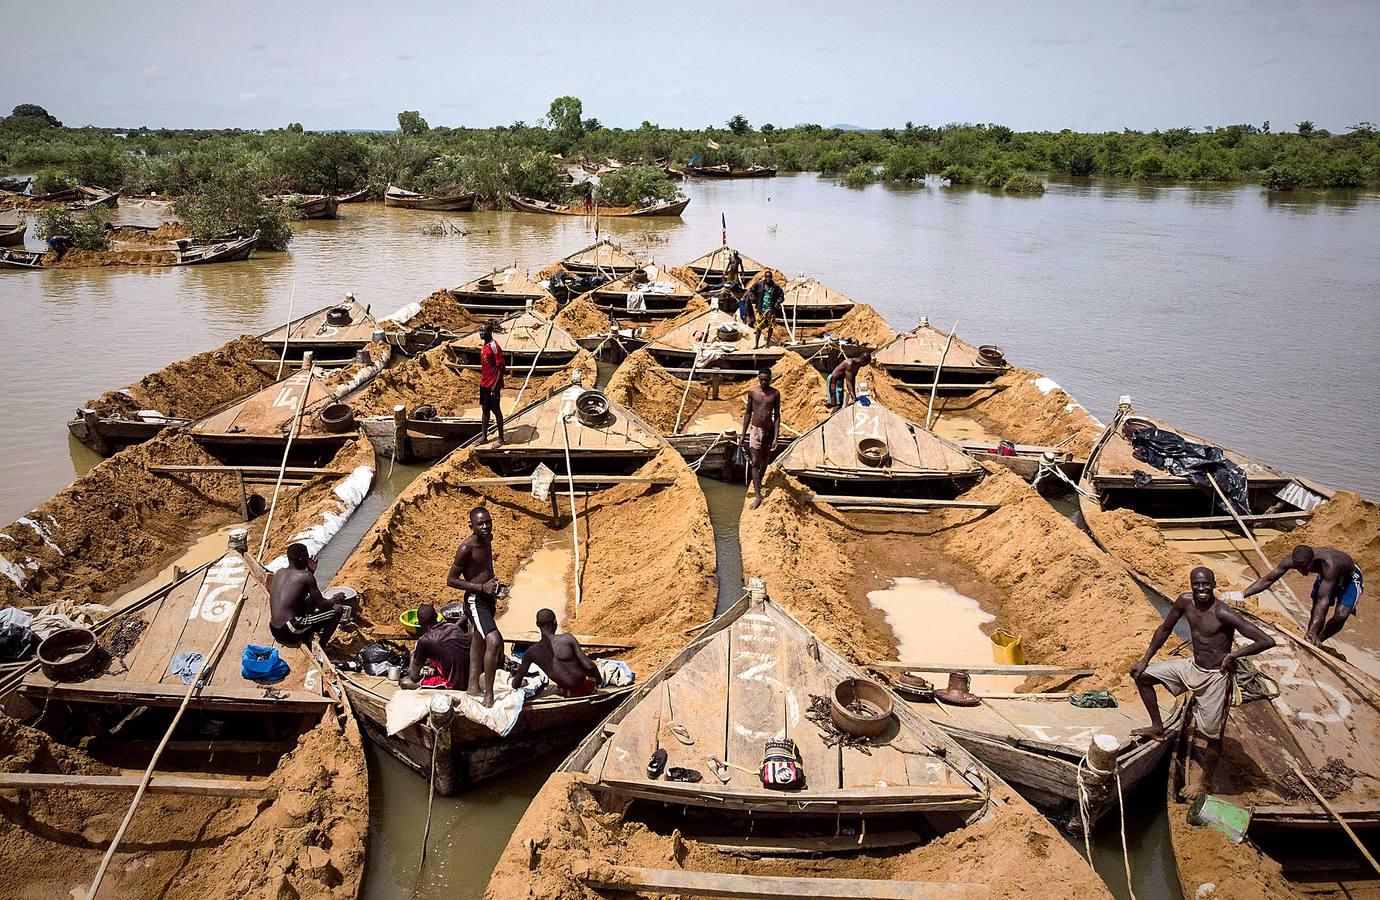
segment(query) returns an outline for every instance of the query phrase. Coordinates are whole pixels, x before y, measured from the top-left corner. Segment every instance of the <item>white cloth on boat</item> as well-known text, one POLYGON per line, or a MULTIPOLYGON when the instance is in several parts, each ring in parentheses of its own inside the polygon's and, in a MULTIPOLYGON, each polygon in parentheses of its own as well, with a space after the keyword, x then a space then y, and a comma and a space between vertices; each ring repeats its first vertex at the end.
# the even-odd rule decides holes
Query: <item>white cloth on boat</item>
POLYGON ((527 697, 525 691, 512 689, 510 674, 501 669, 495 675, 494 706, 485 708, 480 699, 462 691, 444 691, 431 689, 409 690, 398 689, 389 700, 386 709, 386 728, 389 735, 395 735, 409 726, 427 718, 432 700, 439 695, 449 698, 454 712, 487 727, 500 736, 507 736, 515 726, 527 697))
POLYGON ((40 613, 31 620, 29 628, 41 640, 45 639, 53 634, 66 629, 88 627, 88 624, 76 620, 69 616, 58 613, 40 613))
POLYGON ((600 681, 600 687, 620 687, 632 685, 635 680, 635 675, 627 663, 621 660, 601 659, 595 659, 595 665, 599 671, 600 681))
POLYGON ((644 285, 641 291, 642 293, 659 294, 674 294, 677 289, 678 283, 670 280, 660 280, 644 285))
POLYGON ((33 615, 25 610, 15 607, 0 609, 0 628, 12 626, 24 628, 29 628, 33 619, 33 615))
POLYGON ((626 311, 646 311, 646 306, 644 293, 646 289, 628 291, 626 299, 626 311))

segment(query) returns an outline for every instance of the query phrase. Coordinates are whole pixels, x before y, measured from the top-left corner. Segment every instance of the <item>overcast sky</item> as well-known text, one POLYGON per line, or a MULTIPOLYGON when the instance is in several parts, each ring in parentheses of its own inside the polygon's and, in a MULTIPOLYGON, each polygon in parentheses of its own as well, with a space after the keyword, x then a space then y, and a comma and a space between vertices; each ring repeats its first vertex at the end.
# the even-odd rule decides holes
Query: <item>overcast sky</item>
POLYGON ((997 122, 1021 129, 1147 129, 1270 120, 1277 131, 1306 118, 1334 131, 1380 115, 1380 3, 1375 0, 1225 0, 1213 3, 1173 0, 941 3, 824 2, 720 3, 528 2, 371 3, 244 0, 234 3, 6 2, 6 43, 0 107, 37 102, 69 125, 269 128, 297 120, 309 129, 393 128, 400 109, 418 109, 432 125, 479 126, 538 120, 553 97, 573 93, 605 125, 636 127, 645 119, 666 126, 703 127, 742 112, 753 123, 882 126, 905 123, 997 122))

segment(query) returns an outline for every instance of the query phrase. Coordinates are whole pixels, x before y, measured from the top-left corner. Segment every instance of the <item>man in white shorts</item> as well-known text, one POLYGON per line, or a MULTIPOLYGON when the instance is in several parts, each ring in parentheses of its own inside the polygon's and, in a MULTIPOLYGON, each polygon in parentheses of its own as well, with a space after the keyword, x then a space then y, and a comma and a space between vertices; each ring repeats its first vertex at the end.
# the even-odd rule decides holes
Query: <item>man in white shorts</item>
POLYGON ((1130 669, 1151 722, 1151 726, 1133 731, 1132 735, 1164 740, 1164 729, 1155 692, 1155 683, 1163 684, 1175 696, 1191 691, 1194 698, 1194 727, 1207 741, 1201 778, 1188 786, 1184 792, 1191 797, 1205 792, 1221 750, 1222 736, 1228 708, 1235 661, 1271 648, 1276 643, 1267 633, 1215 596, 1215 576, 1209 568, 1199 566, 1190 573, 1191 590, 1179 596, 1154 634, 1143 659, 1130 669), (1172 633, 1176 622, 1185 615, 1188 619, 1194 658, 1149 662, 1172 633), (1237 633, 1252 643, 1234 649, 1233 644, 1237 633))

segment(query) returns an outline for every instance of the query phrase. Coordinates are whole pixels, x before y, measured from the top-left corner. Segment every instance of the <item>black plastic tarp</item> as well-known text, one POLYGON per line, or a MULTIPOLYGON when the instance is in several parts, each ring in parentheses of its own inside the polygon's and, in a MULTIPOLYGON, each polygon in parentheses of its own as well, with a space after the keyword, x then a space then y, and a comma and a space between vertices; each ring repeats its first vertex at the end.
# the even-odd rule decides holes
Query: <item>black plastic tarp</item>
POLYGON ((1216 500, 1216 493, 1207 479, 1210 474, 1239 514, 1246 515, 1251 513, 1247 492, 1247 481, 1244 471, 1225 456, 1221 448, 1191 442, 1176 433, 1146 425, 1130 434, 1134 458, 1174 475, 1186 477, 1216 500))

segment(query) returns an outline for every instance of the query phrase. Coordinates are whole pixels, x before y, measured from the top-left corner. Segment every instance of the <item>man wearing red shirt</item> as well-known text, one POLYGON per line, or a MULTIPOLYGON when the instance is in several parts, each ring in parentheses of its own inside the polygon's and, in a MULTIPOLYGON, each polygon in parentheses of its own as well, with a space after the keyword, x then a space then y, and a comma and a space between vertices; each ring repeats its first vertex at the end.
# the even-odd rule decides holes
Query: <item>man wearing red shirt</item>
POLYGON ((484 343, 481 349, 481 374, 479 394, 479 400, 481 411, 481 443, 487 440, 490 412, 495 416, 498 436, 496 446, 502 446, 505 438, 503 414, 501 408, 501 398, 505 368, 505 359, 501 348, 494 338, 494 325, 487 321, 480 327, 480 335, 484 343))

